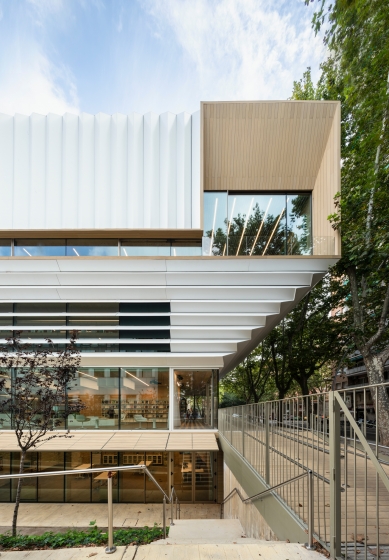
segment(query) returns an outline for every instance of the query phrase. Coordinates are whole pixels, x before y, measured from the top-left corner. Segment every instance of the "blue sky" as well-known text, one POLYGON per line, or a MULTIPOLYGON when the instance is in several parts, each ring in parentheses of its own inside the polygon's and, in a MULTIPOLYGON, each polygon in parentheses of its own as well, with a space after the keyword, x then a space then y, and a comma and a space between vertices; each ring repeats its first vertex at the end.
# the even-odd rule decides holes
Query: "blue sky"
POLYGON ((201 100, 286 99, 291 93, 293 80, 299 79, 308 65, 312 67, 314 78, 318 77, 319 65, 325 54, 321 37, 314 37, 310 23, 314 6, 305 7, 303 0, 0 0, 0 112, 8 113, 89 112, 123 113, 156 111, 192 112, 198 109, 201 100))

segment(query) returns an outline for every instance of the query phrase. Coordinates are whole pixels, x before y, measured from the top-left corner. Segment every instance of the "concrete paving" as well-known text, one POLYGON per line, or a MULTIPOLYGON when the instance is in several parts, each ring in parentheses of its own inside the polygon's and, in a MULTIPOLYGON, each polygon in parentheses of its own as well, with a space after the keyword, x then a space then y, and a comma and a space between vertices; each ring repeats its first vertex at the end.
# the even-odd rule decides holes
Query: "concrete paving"
POLYGON ((117 551, 109 556, 105 554, 104 548, 98 547, 70 549, 47 550, 24 552, 1 552, 0 560, 85 560, 89 559, 98 560, 106 559, 115 560, 134 560, 136 555, 136 560, 191 560, 256 560, 260 557, 264 560, 324 560, 324 556, 312 551, 308 551, 302 546, 298 544, 271 542, 267 542, 259 544, 210 544, 174 545, 162 547, 155 547, 147 545, 138 547, 118 547, 117 551))
MULTIPOLYGON (((90 521, 95 520, 98 527, 107 528, 107 505, 103 503, 90 504, 26 503, 21 503, 18 518, 18 527, 23 534, 40 534, 46 530, 65 529, 72 527, 83 528, 87 527, 90 521)), ((114 527, 135 527, 152 526, 156 523, 162 525, 162 504, 121 504, 113 504, 114 527)), ((218 519, 220 515, 220 504, 181 504, 181 519, 218 519)), ((0 503, 0 534, 8 531, 11 526, 14 505, 10 503, 0 503)), ((167 519, 170 515, 170 507, 167 507, 167 519)))
MULTIPOLYGON (((204 544, 190 545, 186 544, 161 547, 153 546, 140 546, 137 551, 136 560, 245 560, 286 560, 324 560, 324 556, 314 551, 309 551, 299 544, 272 542, 259 543, 261 544, 204 544)), ((133 560, 132 552, 128 548, 122 560, 133 560)))
POLYGON ((126 560, 133 560, 137 547, 129 547, 126 551, 126 547, 122 546, 117 548, 117 550, 114 554, 106 555, 104 547, 92 547, 49 550, 25 551, 5 552, 1 552, 0 560, 85 560, 89 559, 96 560, 100 560, 109 558, 111 560, 122 560, 125 555, 126 560))

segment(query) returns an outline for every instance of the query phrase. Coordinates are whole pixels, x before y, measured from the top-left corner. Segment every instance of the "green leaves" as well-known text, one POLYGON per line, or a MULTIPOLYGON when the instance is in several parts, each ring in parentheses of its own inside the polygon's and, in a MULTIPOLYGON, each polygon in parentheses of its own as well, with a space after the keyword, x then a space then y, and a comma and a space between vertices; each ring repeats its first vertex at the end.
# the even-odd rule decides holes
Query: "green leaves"
MULTIPOLYGON (((93 526, 87 531, 70 530, 64 533, 59 533, 47 532, 42 535, 18 535, 14 537, 8 534, 0 535, 0 547, 7 550, 27 550, 50 549, 67 548, 83 546, 103 546, 107 544, 108 539, 107 534, 96 526, 93 526)), ((163 538, 163 530, 155 525, 154 527, 132 528, 119 529, 114 532, 114 545, 121 546, 133 543, 139 545, 148 544, 156 540, 163 538)))

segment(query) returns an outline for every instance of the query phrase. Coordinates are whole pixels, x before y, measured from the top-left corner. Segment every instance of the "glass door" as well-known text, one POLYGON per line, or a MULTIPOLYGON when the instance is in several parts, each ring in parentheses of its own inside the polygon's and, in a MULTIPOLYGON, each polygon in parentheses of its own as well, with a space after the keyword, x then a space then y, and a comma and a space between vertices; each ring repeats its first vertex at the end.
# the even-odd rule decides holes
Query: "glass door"
POLYGON ((215 497, 215 478, 216 474, 213 467, 214 463, 214 454, 211 452, 174 452, 173 485, 176 491, 178 498, 181 502, 207 502, 214 501, 215 497))

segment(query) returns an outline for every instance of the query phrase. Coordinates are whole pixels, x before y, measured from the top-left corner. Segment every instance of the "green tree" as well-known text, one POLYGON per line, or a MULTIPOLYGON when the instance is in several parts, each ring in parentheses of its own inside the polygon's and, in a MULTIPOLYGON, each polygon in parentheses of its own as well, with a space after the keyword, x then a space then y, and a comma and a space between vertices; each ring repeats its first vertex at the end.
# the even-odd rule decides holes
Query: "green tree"
POLYGON ((270 349, 268 344, 262 343, 246 357, 243 362, 226 375, 220 382, 220 386, 222 394, 222 401, 224 394, 233 395, 237 401, 241 401, 240 404, 256 403, 263 399, 265 396, 269 397, 270 384, 269 384, 271 372, 268 361, 270 354, 270 349))
POLYGON ((312 289, 284 320, 268 337, 268 342, 271 348, 271 366, 277 387, 279 391, 279 398, 284 398, 290 390, 294 388, 293 381, 297 383, 303 395, 308 395, 313 388, 309 380, 322 378, 324 368, 329 366, 332 362, 339 346, 346 343, 342 336, 343 322, 343 316, 332 312, 337 306, 337 294, 333 292, 330 276, 328 275, 319 284, 312 289))
MULTIPOLYGON (((65 435, 60 435, 53 430, 64 424, 65 417, 79 412, 84 406, 81 402, 68 403, 66 399, 66 391, 68 386, 76 377, 76 373, 80 363, 81 357, 75 345, 75 332, 64 350, 57 353, 50 350, 51 340, 47 340, 47 348, 40 345, 35 349, 27 345, 22 345, 19 337, 20 333, 15 333, 14 337, 7 339, 7 344, 0 353, 0 367, 2 374, 0 378, 0 411, 3 416, 8 416, 9 422, 15 434, 20 453, 19 474, 23 473, 27 453, 33 449, 39 444, 57 437, 72 437, 65 435)), ((23 479, 18 479, 12 525, 12 535, 16 537, 17 519, 20 502, 23 479)))
MULTIPOLYGON (((322 99, 336 99, 341 101, 342 191, 336 198, 337 210, 330 218, 334 228, 340 231, 342 240, 342 258, 333 271, 338 280, 338 291, 343 300, 343 311, 346 319, 345 328, 363 357, 370 384, 384 383, 384 366, 389 357, 388 313, 389 309, 389 276, 388 272, 389 246, 389 113, 389 12, 387 0, 336 0, 330 3, 325 0, 318 0, 319 7, 313 18, 313 27, 320 33, 325 22, 324 40, 330 54, 323 64, 318 90, 322 99)), ((377 397, 374 390, 372 395, 377 416, 380 420, 380 440, 383 445, 389 445, 389 398, 385 388, 379 387, 377 397)), ((304 88, 295 86, 292 98, 298 98, 304 88)))

